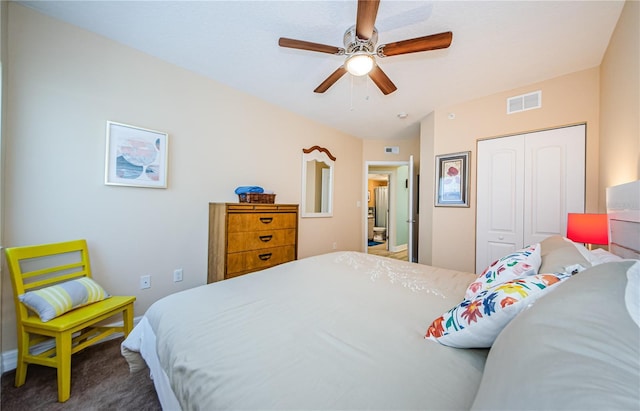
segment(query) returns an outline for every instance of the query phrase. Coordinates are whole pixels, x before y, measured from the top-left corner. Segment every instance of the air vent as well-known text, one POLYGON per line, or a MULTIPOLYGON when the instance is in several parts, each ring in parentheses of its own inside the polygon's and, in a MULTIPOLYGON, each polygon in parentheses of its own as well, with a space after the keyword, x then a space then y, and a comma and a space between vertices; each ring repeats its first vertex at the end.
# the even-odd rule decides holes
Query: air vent
POLYGON ((399 154, 399 146, 388 146, 384 148, 385 153, 399 154))
POLYGON ((541 108, 541 91, 537 91, 530 93, 526 94, 512 97, 507 99, 507 114, 511 114, 524 111, 541 108))

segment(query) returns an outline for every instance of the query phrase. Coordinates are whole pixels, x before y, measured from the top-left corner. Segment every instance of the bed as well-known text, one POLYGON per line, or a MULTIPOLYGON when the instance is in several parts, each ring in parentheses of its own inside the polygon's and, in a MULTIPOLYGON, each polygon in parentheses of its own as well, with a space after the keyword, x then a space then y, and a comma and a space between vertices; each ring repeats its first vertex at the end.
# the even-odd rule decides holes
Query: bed
POLYGON ((610 214, 617 222, 612 242, 625 249, 624 258, 605 252, 593 252, 562 237, 551 237, 495 262, 481 275, 404 262, 357 252, 337 252, 298 260, 251 274, 173 294, 153 304, 121 346, 132 371, 148 368, 164 410, 258 410, 455 409, 638 409, 640 405, 640 338, 639 313, 640 239, 631 234, 640 224, 639 212, 618 212, 629 205, 614 199, 640 186, 636 181, 630 187, 610 190, 610 214))

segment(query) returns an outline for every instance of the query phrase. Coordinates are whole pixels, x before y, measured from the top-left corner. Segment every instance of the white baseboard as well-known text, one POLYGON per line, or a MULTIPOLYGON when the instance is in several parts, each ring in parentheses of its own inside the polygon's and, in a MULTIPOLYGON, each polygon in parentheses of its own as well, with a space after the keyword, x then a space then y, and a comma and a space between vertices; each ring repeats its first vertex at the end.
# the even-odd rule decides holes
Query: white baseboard
POLYGON ((391 246, 390 249, 391 252, 398 252, 407 250, 408 247, 407 244, 402 244, 398 246, 391 246))
MULTIPOLYGON (((14 349, 3 352, 1 356, 0 371, 0 375, 16 369, 17 365, 17 349, 14 349)), ((40 353, 55 347, 53 340, 48 340, 36 345, 32 347, 31 352, 34 353, 40 353)), ((98 342, 102 342, 122 337, 123 333, 115 333, 104 339, 98 342)), ((143 316, 134 317, 134 327, 138 324, 142 317, 143 316)), ((123 321, 120 321, 109 324, 109 326, 122 326, 123 321)))

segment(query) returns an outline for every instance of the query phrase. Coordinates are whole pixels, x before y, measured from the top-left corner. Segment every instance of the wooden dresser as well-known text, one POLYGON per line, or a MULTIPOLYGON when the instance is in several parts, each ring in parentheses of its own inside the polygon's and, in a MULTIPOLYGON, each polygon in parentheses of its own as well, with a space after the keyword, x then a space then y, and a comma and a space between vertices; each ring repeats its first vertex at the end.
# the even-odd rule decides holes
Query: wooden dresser
POLYGON ((208 283, 230 278, 266 268, 297 259, 298 223, 298 204, 222 203, 209 203, 209 210, 208 283))

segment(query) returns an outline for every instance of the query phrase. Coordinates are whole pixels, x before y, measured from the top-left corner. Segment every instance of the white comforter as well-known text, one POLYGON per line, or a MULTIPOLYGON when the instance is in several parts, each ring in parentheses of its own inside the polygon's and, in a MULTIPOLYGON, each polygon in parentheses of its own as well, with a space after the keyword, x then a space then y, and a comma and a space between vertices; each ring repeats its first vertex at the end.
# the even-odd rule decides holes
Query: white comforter
POLYGON ((266 270, 171 295, 153 304, 145 315, 157 338, 156 347, 160 363, 182 408, 186 410, 277 410, 446 409, 469 409, 481 378, 487 351, 458 349, 442 346, 423 337, 431 321, 458 303, 475 275, 393 260, 355 252, 339 252, 303 259, 266 270))

